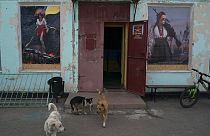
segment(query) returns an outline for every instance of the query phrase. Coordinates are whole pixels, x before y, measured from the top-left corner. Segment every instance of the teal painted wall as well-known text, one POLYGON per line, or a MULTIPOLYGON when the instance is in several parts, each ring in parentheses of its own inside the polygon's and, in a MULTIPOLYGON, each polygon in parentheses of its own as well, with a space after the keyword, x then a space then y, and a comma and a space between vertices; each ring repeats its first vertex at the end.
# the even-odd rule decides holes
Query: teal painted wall
MULTIPOLYGON (((165 6, 163 5, 182 6, 191 5, 192 9, 191 36, 192 37, 190 45, 190 55, 189 70, 176 71, 165 70, 159 71, 151 71, 147 70, 147 84, 160 84, 170 85, 193 84, 192 76, 192 72, 190 70, 192 67, 198 69, 203 72, 208 73, 210 72, 209 70, 210 50, 210 25, 209 21, 210 17, 210 13, 208 9, 210 8, 210 1, 208 0, 157 0, 149 0, 145 1, 145 0, 139 2, 137 9, 135 21, 146 20, 148 20, 148 5, 158 5, 165 6)), ((131 5, 131 21, 134 21, 133 16, 134 10, 133 5, 131 5)))
POLYGON ((2 68, 2 72, 7 73, 14 73, 18 72, 20 67, 20 63, 21 63, 19 58, 20 52, 20 48, 18 32, 18 23, 17 23, 19 19, 18 16, 18 7, 17 3, 6 1, 1 1, 0 4, 0 20, 1 18, 0 25, 0 35, 1 39, 0 43, 1 47, 1 57, 2 61, 1 62, 2 68))
POLYGON ((72 19, 73 12, 72 8, 72 4, 70 0, 61 0, 63 1, 57 0, 0 0, 0 36, 1 58, 2 74, 21 73, 50 73, 55 76, 62 76, 65 82, 65 91, 69 92, 70 91, 77 91, 77 87, 78 81, 77 82, 78 72, 78 67, 77 56, 78 51, 77 49, 78 45, 74 39, 73 41, 73 25, 74 23, 72 19), (20 15, 20 6, 25 4, 34 5, 51 5, 53 4, 60 5, 60 33, 61 41, 60 39, 61 47, 61 71, 49 70, 42 70, 42 69, 34 71, 30 70, 22 70, 21 44, 20 15))
MULTIPOLYGON (((75 19, 73 16, 73 8, 72 4, 70 0, 4 0, 0 0, 0 37, 1 59, 2 73, 22 73, 20 72, 30 73, 41 72, 46 73, 50 72, 56 75, 61 75, 65 81, 66 91, 77 91, 78 79, 78 6, 76 2, 75 7, 75 19), (51 71, 53 70, 44 71, 40 69, 39 71, 22 71, 21 53, 20 20, 20 15, 19 6, 24 3, 31 4, 40 4, 38 5, 47 4, 57 4, 61 6, 61 24, 60 28, 61 40, 61 71, 51 71)), ((208 9, 210 8, 210 1, 198 0, 146 0, 141 0, 138 5, 135 21, 144 20, 148 20, 148 4, 170 4, 174 5, 191 4, 193 12, 192 17, 192 33, 191 37, 192 37, 191 43, 194 43, 191 47, 191 54, 189 68, 193 67, 198 69, 206 73, 209 73, 210 45, 210 22, 209 24, 210 13, 208 9)), ((190 70, 182 71, 166 71, 147 71, 147 84, 192 84, 191 72, 190 70)), ((132 4, 131 7, 131 16, 130 20, 133 21, 133 13, 134 9, 132 4)))

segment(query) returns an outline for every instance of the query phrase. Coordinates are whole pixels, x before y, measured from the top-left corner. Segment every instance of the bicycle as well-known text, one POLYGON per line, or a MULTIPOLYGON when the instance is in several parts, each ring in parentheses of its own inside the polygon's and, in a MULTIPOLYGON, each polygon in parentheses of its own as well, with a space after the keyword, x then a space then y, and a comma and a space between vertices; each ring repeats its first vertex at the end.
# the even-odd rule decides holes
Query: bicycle
POLYGON ((210 78, 210 76, 197 70, 198 69, 191 69, 196 72, 199 77, 197 81, 195 81, 193 86, 185 89, 181 94, 180 97, 180 105, 184 108, 190 108, 198 102, 200 91, 199 89, 200 83, 206 91, 210 93, 210 82, 203 78, 203 76, 210 78))

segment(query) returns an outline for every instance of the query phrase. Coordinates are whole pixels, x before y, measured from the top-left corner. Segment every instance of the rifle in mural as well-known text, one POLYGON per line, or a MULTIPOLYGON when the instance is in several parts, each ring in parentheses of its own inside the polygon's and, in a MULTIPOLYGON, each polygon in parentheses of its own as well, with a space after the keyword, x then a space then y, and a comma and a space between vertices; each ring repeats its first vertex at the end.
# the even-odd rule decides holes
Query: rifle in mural
MULTIPOLYGON (((169 24, 170 22, 167 18, 166 21, 164 25, 165 29, 167 30, 168 36, 174 38, 177 46, 178 47, 182 46, 181 45, 181 43, 178 39, 176 35, 176 33, 173 27, 169 24)), ((156 15, 160 14, 156 11, 157 10, 153 8, 154 12, 155 10, 156 15)))

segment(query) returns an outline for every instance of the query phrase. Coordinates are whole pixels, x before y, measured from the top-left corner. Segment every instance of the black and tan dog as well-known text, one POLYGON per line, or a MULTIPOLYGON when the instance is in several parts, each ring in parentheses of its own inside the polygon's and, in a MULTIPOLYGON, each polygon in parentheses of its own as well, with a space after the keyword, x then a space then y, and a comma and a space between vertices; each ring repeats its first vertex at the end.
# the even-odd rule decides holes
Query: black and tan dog
POLYGON ((105 96, 102 92, 102 91, 97 89, 98 93, 97 104, 97 112, 101 117, 103 121, 103 127, 106 127, 106 122, 108 115, 108 104, 107 100, 105 96))
POLYGON ((74 113, 76 108, 76 113, 79 114, 79 111, 78 108, 80 104, 82 107, 82 111, 84 114, 88 114, 85 112, 85 107, 89 105, 89 110, 91 111, 92 106, 93 102, 93 98, 88 98, 80 96, 77 96, 73 97, 70 101, 72 112, 73 113, 74 113))

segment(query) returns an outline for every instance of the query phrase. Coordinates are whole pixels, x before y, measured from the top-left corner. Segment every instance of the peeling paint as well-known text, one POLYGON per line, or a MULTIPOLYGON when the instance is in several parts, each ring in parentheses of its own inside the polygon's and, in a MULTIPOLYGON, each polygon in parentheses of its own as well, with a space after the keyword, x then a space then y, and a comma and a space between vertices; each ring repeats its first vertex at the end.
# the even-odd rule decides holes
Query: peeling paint
POLYGON ((200 21, 195 20, 194 23, 195 28, 196 27, 200 26, 204 26, 204 23, 200 21))
POLYGON ((195 33, 197 41, 195 41, 195 44, 193 48, 193 55, 197 57, 201 57, 205 51, 205 48, 203 48, 205 45, 207 38, 208 37, 205 37, 204 33, 198 33, 197 31, 196 35, 195 33), (198 43, 200 44, 197 44, 198 43))
MULTIPOLYGON (((178 5, 181 3, 191 3, 193 4, 192 8, 193 12, 192 17, 192 30, 191 28, 192 36, 192 42, 193 44, 192 49, 191 56, 190 60, 192 60, 192 64, 190 63, 189 65, 191 69, 191 67, 197 68, 202 71, 206 73, 209 73, 210 45, 210 25, 209 21, 210 15, 209 9, 210 5, 210 1, 200 0, 187 0, 181 1, 183 0, 178 0, 176 1, 165 1, 167 5, 167 3, 173 3, 178 5)), ((147 73, 147 83, 150 84, 157 84, 162 82, 162 84, 170 84, 170 82, 167 82, 167 79, 173 77, 173 80, 176 76, 175 75, 167 73, 151 72, 147 73), (162 79, 162 78, 166 77, 166 80, 162 79), (161 78, 158 77, 161 76, 161 78), (155 74, 158 73, 160 74, 155 74)), ((181 76, 186 79, 185 83, 190 84, 192 84, 192 79, 191 75, 187 76, 184 74, 181 76)), ((164 1, 159 1, 151 0, 146 3, 154 3, 159 4, 157 3, 162 2, 164 1)), ((138 14, 137 16, 142 16, 138 14)))
MULTIPOLYGON (((14 16, 9 19, 9 25, 12 25, 10 26, 17 30, 16 33, 17 31, 16 39, 15 37, 16 40, 14 41, 17 41, 16 48, 18 51, 20 47, 19 44, 20 46, 19 41, 21 40, 18 39, 19 33, 17 24, 19 23, 18 16, 18 14, 15 14, 14 16)), ((19 38, 21 38, 20 36, 19 38)))
POLYGON ((10 18, 9 20, 9 24, 15 27, 16 27, 19 22, 18 21, 18 17, 17 19, 18 15, 16 13, 15 16, 10 18))
MULTIPOLYGON (((72 3, 70 0, 16 0, 8 1, 10 0, 0 1, 0 36, 6 39, 1 40, 2 58, 2 68, 3 72, 14 72, 21 71, 21 65, 19 61, 20 47, 20 39, 18 29, 19 25, 20 27, 18 16, 19 16, 18 9, 18 2, 31 3, 39 3, 44 2, 45 4, 48 2, 57 4, 61 6, 61 60, 61 72, 66 82, 67 90, 78 91, 78 26, 78 13, 77 9, 78 3, 75 4, 76 8, 75 19, 76 20, 72 21, 73 14, 72 3), (13 55, 13 59, 8 59, 5 52, 9 52, 13 55), (10 37, 5 37, 5 35, 9 35, 10 37), (10 9, 12 5, 13 9, 10 9)), ((192 47, 192 63, 192 67, 198 68, 207 74, 209 72, 210 46, 210 25, 209 20, 210 16, 210 12, 208 12, 210 7, 210 3, 206 0, 141 0, 138 5, 137 10, 136 21, 148 19, 148 4, 171 4, 180 5, 183 3, 192 4, 193 11, 192 20, 192 42, 195 44, 192 47)), ((178 71, 173 72, 170 71, 166 72, 153 72, 147 73, 147 83, 171 84, 171 79, 176 80, 183 78, 180 82, 187 83, 192 83, 191 72, 190 74, 188 70, 182 73, 178 71), (180 76, 176 76, 177 73, 180 76)), ((131 21, 132 17, 133 8, 131 5, 131 21)))

